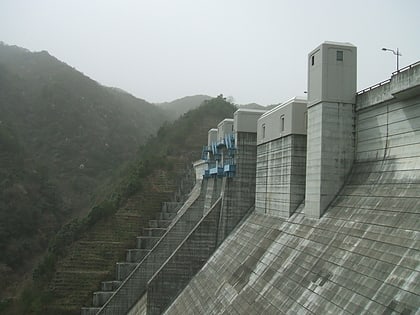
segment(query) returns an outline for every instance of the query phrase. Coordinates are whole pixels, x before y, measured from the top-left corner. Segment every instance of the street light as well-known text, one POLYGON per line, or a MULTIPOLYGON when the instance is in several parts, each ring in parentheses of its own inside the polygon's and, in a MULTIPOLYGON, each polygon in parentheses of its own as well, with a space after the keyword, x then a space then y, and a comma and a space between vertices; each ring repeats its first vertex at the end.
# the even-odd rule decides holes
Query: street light
POLYGON ((399 56, 403 56, 402 55, 397 47, 396 51, 392 49, 384 48, 381 49, 384 51, 389 51, 393 53, 395 55, 396 55, 397 71, 399 71, 399 56))

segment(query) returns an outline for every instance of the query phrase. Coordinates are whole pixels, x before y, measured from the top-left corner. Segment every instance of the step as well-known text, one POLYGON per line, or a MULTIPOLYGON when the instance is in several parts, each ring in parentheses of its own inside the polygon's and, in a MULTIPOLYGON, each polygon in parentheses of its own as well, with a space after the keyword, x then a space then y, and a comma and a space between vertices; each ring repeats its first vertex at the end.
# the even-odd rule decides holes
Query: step
POLYGON ((167 230, 166 228, 144 228, 143 231, 143 236, 158 236, 160 237, 164 235, 167 230))
POLYGON ((113 291, 99 291, 93 293, 93 306, 96 307, 102 307, 110 298, 114 293, 113 291))
POLYGON ((150 251, 149 249, 128 249, 127 251, 126 258, 126 262, 133 263, 137 262, 137 263, 141 261, 150 251))
POLYGON ((96 272, 88 271, 60 271, 59 269, 56 273, 50 285, 50 289, 53 290, 56 295, 60 297, 66 297, 66 299, 76 299, 79 306, 83 304, 86 298, 85 294, 90 295, 93 291, 98 289, 98 283, 105 278, 109 277, 109 273, 105 271, 96 272))
POLYGON ((96 315, 99 311, 102 308, 98 307, 82 307, 81 310, 81 315, 96 315))
POLYGON ((152 228, 167 228, 170 224, 173 221, 171 220, 164 220, 158 219, 160 220, 149 220, 149 227, 152 228))
POLYGON ((171 220, 175 217, 177 213, 165 212, 161 212, 159 218, 159 219, 164 220, 171 220))
POLYGON ((180 207, 181 207, 183 203, 181 202, 163 202, 162 207, 162 212, 172 213, 176 213, 180 207))
POLYGON ((139 236, 135 239, 137 239, 137 248, 140 249, 152 249, 156 243, 160 240, 160 237, 144 236, 139 236))
POLYGON ((135 263, 120 262, 116 263, 116 279, 120 281, 122 281, 126 279, 127 277, 134 269, 138 264, 136 263, 135 263))
POLYGON ((101 284, 101 291, 113 291, 117 290, 117 288, 121 285, 122 281, 119 281, 114 280, 110 281, 103 281, 101 284))

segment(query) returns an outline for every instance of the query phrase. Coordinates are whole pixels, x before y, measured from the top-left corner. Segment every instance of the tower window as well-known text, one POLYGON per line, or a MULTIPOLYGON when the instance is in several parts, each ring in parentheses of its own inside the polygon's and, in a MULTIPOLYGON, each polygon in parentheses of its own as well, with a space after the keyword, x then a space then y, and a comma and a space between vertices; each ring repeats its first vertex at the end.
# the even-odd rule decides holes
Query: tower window
POLYGON ((264 123, 262 126, 262 137, 264 140, 265 136, 265 127, 266 127, 264 123))
POLYGON ((281 127, 281 131, 282 133, 285 129, 285 117, 283 114, 280 118, 281 127))
POLYGON ((311 64, 313 67, 315 59, 315 58, 314 54, 312 57, 311 55, 311 64))
POLYGON ((340 50, 336 51, 336 60, 339 61, 343 61, 343 51, 338 51, 340 50))

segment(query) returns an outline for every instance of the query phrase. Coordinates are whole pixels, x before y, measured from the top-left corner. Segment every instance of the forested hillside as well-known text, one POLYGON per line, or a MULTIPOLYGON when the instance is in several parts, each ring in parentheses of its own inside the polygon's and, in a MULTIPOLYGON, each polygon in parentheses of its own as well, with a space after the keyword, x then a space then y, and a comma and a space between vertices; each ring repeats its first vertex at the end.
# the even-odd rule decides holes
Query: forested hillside
POLYGON ((13 46, 0 45, 0 120, 12 130, 20 141, 26 154, 25 165, 32 166, 43 166, 63 193, 66 205, 73 208, 86 205, 80 193, 91 192, 101 178, 108 176, 115 166, 131 158, 139 145, 145 142, 148 136, 153 134, 167 118, 163 111, 157 107, 120 90, 104 87, 45 52, 32 53, 24 49, 13 46))
POLYGON ((103 86, 45 52, 33 52, 14 46, 8 46, 0 42, 0 267, 0 298, 8 287, 26 270, 32 266, 37 255, 45 250, 53 234, 70 218, 86 214, 97 197, 97 188, 111 176, 117 167, 134 158, 139 146, 155 133, 168 117, 163 110, 121 90, 103 86))
MULTIPOLYGON (((3 301, 4 314, 79 314, 82 304, 86 305, 91 298, 91 291, 86 292, 86 288, 95 288, 104 275, 115 274, 114 263, 108 257, 119 257, 125 252, 114 252, 109 243, 115 244, 126 238, 125 233, 132 233, 129 228, 121 227, 121 218, 129 211, 133 217, 129 225, 143 226, 161 209, 152 207, 152 196, 156 197, 162 189, 158 187, 162 181, 166 182, 165 187, 176 186, 182 176, 185 166, 200 158, 202 145, 206 144, 208 130, 227 117, 233 117, 235 106, 225 101, 224 97, 218 97, 205 102, 196 109, 188 112, 174 122, 165 123, 156 134, 140 147, 134 160, 118 170, 102 193, 106 197, 94 207, 86 217, 76 219, 65 225, 49 243, 49 250, 42 262, 34 271, 34 284, 25 289, 22 296, 3 301), (89 263, 93 258, 87 258, 83 244, 96 243, 97 252, 93 249, 88 249, 99 265, 95 266, 89 263), (71 280, 62 276, 67 272, 75 273, 71 280), (140 222, 134 221, 134 214, 140 222), (108 229, 108 233, 103 233, 103 229, 108 229), (118 227, 122 230, 114 231, 118 227)), ((158 204, 169 199, 153 200, 158 204)), ((134 240, 132 235, 129 239, 134 240)))
POLYGON ((57 230, 63 217, 63 210, 62 201, 57 189, 48 179, 43 171, 25 167, 25 156, 24 149, 16 135, 3 121, 0 127, 0 254, 0 292, 4 291, 11 284, 19 278, 18 273, 27 265, 31 265, 32 257, 45 249, 52 234, 57 230))

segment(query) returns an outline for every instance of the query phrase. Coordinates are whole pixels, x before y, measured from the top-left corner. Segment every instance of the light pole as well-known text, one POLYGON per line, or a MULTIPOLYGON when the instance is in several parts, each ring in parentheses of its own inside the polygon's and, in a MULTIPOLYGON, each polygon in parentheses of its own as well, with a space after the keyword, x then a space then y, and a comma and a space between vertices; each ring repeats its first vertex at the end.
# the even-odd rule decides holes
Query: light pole
POLYGON ((399 71, 399 56, 403 56, 402 55, 397 47, 396 51, 392 49, 384 48, 381 49, 384 51, 389 51, 393 53, 395 56, 396 54, 396 61, 397 67, 397 71, 399 71))

